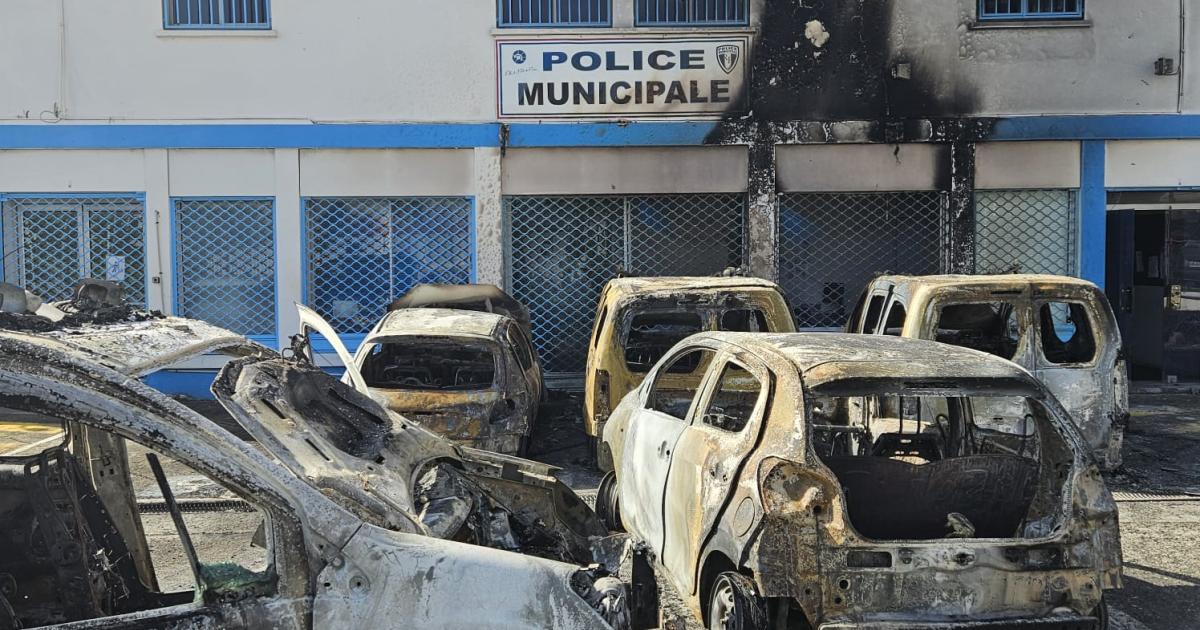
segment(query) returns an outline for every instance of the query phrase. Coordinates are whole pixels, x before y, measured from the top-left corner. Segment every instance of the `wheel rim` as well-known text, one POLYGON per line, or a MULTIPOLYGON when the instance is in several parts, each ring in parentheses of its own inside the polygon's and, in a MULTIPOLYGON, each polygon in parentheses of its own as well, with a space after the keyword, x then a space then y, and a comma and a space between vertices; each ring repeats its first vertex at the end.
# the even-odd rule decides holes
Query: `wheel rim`
POLYGON ((729 630, 737 627, 734 622, 735 614, 734 595, 732 585, 727 581, 722 579, 715 586, 710 609, 710 630, 729 630))

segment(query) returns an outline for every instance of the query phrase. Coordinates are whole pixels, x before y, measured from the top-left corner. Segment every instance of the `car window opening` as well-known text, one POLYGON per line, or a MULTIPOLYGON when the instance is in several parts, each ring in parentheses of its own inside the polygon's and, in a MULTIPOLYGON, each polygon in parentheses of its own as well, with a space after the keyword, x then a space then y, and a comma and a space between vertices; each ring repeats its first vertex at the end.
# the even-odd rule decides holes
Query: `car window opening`
POLYGON ((662 377, 677 371, 690 372, 698 368, 703 369, 709 365, 714 355, 714 351, 707 349, 694 349, 677 356, 660 371, 647 396, 646 407, 680 420, 685 420, 695 397, 700 383, 696 381, 685 386, 673 386, 662 377), (690 369, 677 368, 678 365, 690 366, 690 369))
MULTIPOLYGON (((632 316, 625 348, 625 360, 630 370, 639 373, 645 373, 677 343, 687 337, 705 329, 703 315, 695 311, 647 311, 636 313, 632 316)), ((668 370, 673 373, 691 373, 697 365, 676 360, 668 370)))
POLYGON ((1096 351, 1096 341, 1086 307, 1079 303, 1058 302, 1042 304, 1039 310, 1040 331, 1042 352, 1047 361, 1057 364, 1088 363, 1094 358, 1096 351))
POLYGON ((497 349, 488 344, 472 344, 457 340, 393 339, 374 346, 363 362, 362 373, 368 386, 383 389, 478 390, 491 388, 496 380, 497 349))
POLYGON ((1059 499, 1071 456, 1068 447, 1039 401, 1017 396, 869 395, 816 397, 809 402, 813 448, 838 479, 844 494, 850 521, 860 534, 874 540, 927 540, 945 538, 1034 538, 1047 535, 1057 523, 1059 499))
POLYGON ((1013 359, 1017 352, 1020 339, 1020 330, 1014 305, 1009 302, 987 302, 985 303, 950 304, 941 308, 936 329, 936 341, 978 350, 1009 360, 1013 359))
POLYGON ((702 417, 704 424, 730 432, 739 432, 743 430, 751 418, 762 388, 761 384, 754 375, 737 364, 729 363, 722 370, 721 376, 702 417))

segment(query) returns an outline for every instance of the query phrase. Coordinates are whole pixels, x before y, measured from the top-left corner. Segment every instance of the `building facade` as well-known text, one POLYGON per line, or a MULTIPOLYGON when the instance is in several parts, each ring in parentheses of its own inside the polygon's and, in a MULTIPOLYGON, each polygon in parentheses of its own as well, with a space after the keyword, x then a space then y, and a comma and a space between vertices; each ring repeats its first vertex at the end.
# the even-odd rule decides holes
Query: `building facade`
MULTIPOLYGON (((837 3, 796 0, 375 0, 333 3, 310 0, 7 0, 0 7, 0 218, 3 276, 52 299, 63 298, 80 276, 123 281, 131 297, 157 310, 210 320, 279 348, 298 327, 292 303, 310 303, 354 342, 378 318, 384 304, 416 282, 486 282, 502 286, 531 307, 543 365, 563 384, 581 372, 597 291, 614 274, 712 274, 733 266, 781 282, 801 328, 832 329, 841 326, 864 283, 876 272, 990 272, 1011 269, 1078 275, 1106 286, 1144 356, 1134 357, 1145 378, 1200 378, 1200 324, 1188 312, 1200 308, 1200 252, 1200 213, 1200 65, 1185 58, 1200 6, 1195 0, 1104 3, 1081 0, 902 0, 837 3)), ((186 391, 208 378, 182 371, 155 379, 165 390, 186 391)))

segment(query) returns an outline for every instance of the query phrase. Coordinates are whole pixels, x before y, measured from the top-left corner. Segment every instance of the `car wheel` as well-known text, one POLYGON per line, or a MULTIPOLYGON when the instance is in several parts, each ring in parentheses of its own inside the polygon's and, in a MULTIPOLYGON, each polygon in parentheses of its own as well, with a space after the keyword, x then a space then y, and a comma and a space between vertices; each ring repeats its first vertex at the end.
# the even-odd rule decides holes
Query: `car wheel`
POLYGON ((603 477, 597 491, 595 511, 603 524, 609 531, 623 531, 623 526, 621 522, 617 489, 617 480, 614 472, 609 471, 603 477))
POLYGON ((718 576, 710 592, 708 607, 708 630, 766 630, 768 626, 768 611, 766 601, 758 595, 753 582, 745 576, 734 572, 724 572, 718 576))

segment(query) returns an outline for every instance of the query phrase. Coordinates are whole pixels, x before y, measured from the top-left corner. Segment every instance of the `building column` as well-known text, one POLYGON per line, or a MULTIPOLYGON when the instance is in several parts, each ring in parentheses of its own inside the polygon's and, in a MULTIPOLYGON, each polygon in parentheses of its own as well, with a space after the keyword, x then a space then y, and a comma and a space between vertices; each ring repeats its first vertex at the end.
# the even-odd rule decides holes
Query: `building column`
POLYGON ((143 153, 145 180, 145 205, 147 233, 146 248, 147 274, 150 282, 147 296, 147 308, 169 314, 174 314, 173 291, 173 278, 171 210, 168 151, 164 149, 145 149, 143 153))
POLYGON ((944 251, 943 268, 947 273, 963 273, 970 274, 975 272, 975 224, 976 220, 974 199, 975 185, 975 150, 976 146, 973 142, 957 141, 949 145, 949 181, 946 187, 948 194, 948 203, 946 223, 946 247, 944 251))
POLYGON ((773 281, 778 281, 778 199, 776 173, 776 145, 768 138, 763 138, 749 146, 748 167, 747 215, 748 259, 749 274, 773 281))
POLYGON ((1079 259, 1079 276, 1094 283, 1103 289, 1105 285, 1106 259, 1107 196, 1105 179, 1106 161, 1106 143, 1102 140, 1087 140, 1081 142, 1080 183, 1078 199, 1080 218, 1079 259))
POLYGON ((502 190, 502 157, 500 147, 476 147, 474 152, 475 198, 475 281, 482 284, 491 284, 504 288, 506 280, 505 257, 505 235, 502 190))
POLYGON ((295 304, 303 302, 304 277, 302 273, 304 253, 301 214, 299 163, 299 149, 275 149, 275 232, 277 279, 277 329, 279 348, 287 347, 289 337, 299 331, 299 319, 295 304))

